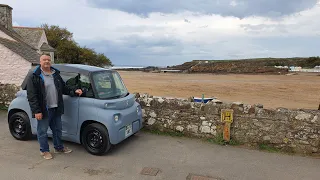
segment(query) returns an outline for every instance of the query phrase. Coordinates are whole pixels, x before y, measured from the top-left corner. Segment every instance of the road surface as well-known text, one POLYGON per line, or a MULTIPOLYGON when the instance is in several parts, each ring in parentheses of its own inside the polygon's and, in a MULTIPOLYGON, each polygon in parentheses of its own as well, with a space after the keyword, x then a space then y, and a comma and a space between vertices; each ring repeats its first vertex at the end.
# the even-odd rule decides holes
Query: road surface
POLYGON ((44 179, 49 180, 53 179, 66 180, 94 180, 161 180, 185 180, 189 174, 204 175, 227 180, 273 180, 277 179, 286 180, 319 180, 320 174, 320 159, 286 155, 263 152, 232 147, 221 146, 197 140, 184 138, 160 136, 144 133, 140 133, 117 146, 108 154, 104 156, 94 156, 87 153, 82 146, 72 143, 66 143, 66 145, 75 151, 67 155, 63 154, 55 155, 53 160, 44 160, 39 154, 39 147, 36 139, 24 142, 15 140, 10 134, 8 128, 7 121, 3 112, 0 112, 0 169, 1 179, 8 180, 37 180, 44 179), (140 173, 144 167, 158 168, 160 170, 156 176, 142 175, 140 173))

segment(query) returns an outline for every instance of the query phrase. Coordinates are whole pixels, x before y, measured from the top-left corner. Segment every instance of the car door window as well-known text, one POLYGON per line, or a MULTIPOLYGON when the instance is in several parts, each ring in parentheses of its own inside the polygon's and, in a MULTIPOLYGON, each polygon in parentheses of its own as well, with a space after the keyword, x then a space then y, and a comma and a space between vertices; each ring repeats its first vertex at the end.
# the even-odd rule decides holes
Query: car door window
POLYGON ((76 89, 81 88, 79 89, 85 90, 84 98, 85 97, 93 98, 94 96, 93 90, 91 85, 89 77, 85 75, 77 73, 71 72, 61 72, 61 76, 65 83, 69 88, 76 89))
POLYGON ((67 86, 70 88, 75 89, 79 88, 79 81, 80 75, 78 73, 70 72, 61 72, 60 74, 62 78, 66 85, 67 86))
POLYGON ((92 98, 94 97, 93 89, 91 84, 90 81, 89 77, 85 75, 81 74, 79 76, 79 81, 81 89, 84 89, 86 91, 85 96, 85 97, 92 98))

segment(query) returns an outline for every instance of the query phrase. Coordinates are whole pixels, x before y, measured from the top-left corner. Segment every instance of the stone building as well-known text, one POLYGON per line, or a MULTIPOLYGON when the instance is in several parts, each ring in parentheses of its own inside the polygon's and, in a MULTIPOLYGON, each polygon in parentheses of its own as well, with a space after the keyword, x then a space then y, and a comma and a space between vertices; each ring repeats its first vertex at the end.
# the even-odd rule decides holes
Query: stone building
POLYGON ((39 64, 39 57, 42 52, 50 53, 52 58, 52 62, 54 63, 54 54, 55 50, 48 43, 45 31, 41 28, 25 27, 14 27, 12 24, 12 10, 14 9, 7 5, 0 4, 0 84, 15 84, 20 86, 25 76, 31 68, 39 64))

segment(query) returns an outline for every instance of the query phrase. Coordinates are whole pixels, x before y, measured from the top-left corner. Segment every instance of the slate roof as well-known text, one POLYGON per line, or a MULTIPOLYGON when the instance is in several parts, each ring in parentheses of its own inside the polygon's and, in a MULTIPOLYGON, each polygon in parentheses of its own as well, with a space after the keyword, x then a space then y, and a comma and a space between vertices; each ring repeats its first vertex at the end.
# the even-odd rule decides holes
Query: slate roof
POLYGON ((40 56, 37 52, 30 47, 27 46, 20 42, 14 41, 5 38, 1 38, 0 36, 0 44, 1 44, 11 50, 25 59, 30 62, 34 64, 39 64, 39 60, 40 56))
POLYGON ((54 52, 55 50, 55 49, 46 43, 43 43, 41 47, 40 48, 41 51, 45 51, 54 52))
POLYGON ((39 64, 39 60, 40 56, 37 52, 35 48, 27 44, 20 35, 13 31, 14 30, 10 31, 3 26, 0 25, 0 30, 15 40, 17 41, 8 40, 10 39, 2 38, 0 36, 0 44, 4 45, 6 47, 19 55, 28 61, 34 64, 39 64))
POLYGON ((39 28, 23 27, 13 27, 13 30, 17 32, 23 39, 24 41, 30 45, 31 45, 36 48, 38 47, 38 44, 40 40, 44 30, 43 28, 39 28))
MULTIPOLYGON (((22 41, 25 45, 26 44, 23 40, 23 39, 19 34, 14 31, 10 31, 6 28, 4 26, 0 25, 0 31, 4 32, 6 34, 12 38, 18 41, 22 41)), ((32 48, 35 49, 36 51, 36 48, 32 48)))

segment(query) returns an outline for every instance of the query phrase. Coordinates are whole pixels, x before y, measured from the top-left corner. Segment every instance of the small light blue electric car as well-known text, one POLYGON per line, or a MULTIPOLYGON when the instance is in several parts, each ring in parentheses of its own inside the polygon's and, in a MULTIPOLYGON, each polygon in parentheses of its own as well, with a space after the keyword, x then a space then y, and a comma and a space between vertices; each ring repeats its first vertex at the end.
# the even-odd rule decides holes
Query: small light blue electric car
MULTIPOLYGON (((102 155, 109 151, 111 146, 119 143, 139 131, 142 127, 142 115, 141 106, 135 100, 135 95, 129 93, 122 80, 118 72, 114 70, 106 69, 93 66, 73 64, 53 64, 52 66, 60 71, 61 76, 68 86, 75 86, 85 88, 86 93, 84 97, 72 97, 68 95, 63 95, 65 112, 62 116, 63 134, 63 140, 69 141, 82 144, 87 151, 94 155, 102 155)), ((10 131, 13 137, 19 140, 27 140, 36 134, 37 120, 32 117, 31 110, 27 100, 26 83, 28 77, 32 71, 31 69, 21 86, 22 90, 17 93, 16 97, 11 103, 8 110, 8 122, 10 131)), ((48 130, 48 136, 53 137, 50 128, 48 130)))

